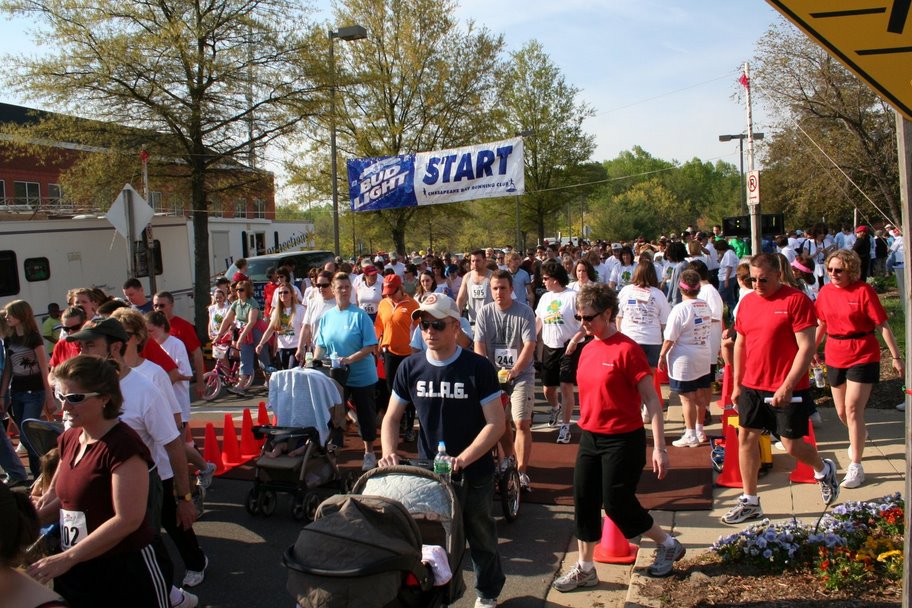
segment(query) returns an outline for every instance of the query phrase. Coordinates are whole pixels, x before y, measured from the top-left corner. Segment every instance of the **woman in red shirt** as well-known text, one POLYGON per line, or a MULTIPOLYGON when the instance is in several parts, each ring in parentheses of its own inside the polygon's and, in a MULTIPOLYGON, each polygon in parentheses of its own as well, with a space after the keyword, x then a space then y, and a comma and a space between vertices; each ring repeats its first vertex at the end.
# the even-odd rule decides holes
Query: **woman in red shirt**
POLYGON ((841 486, 847 488, 858 488, 864 481, 864 473, 861 461, 867 434, 864 421, 864 411, 874 384, 880 380, 880 346, 874 332, 880 333, 893 358, 892 366, 899 376, 903 376, 904 366, 896 341, 888 323, 886 313, 873 288, 861 279, 861 261, 856 253, 850 250, 839 249, 827 256, 825 269, 831 281, 820 289, 815 305, 819 321, 816 333, 817 346, 827 336, 824 355, 834 403, 840 420, 848 427, 850 444, 849 453, 851 462, 841 486))

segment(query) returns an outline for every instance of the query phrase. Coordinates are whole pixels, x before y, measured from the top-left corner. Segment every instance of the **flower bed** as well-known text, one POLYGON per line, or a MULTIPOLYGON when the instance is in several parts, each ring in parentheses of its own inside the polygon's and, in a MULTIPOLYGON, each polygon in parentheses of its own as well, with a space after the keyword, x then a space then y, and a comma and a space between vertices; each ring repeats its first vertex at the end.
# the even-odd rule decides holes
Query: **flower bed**
POLYGON ((901 580, 903 567, 903 534, 904 502, 899 493, 870 501, 842 503, 825 515, 813 526, 793 520, 787 522, 773 523, 766 519, 734 534, 720 538, 711 549, 724 562, 750 565, 771 573, 780 573, 786 570, 808 568, 829 590, 844 590, 867 586, 883 581, 901 580))

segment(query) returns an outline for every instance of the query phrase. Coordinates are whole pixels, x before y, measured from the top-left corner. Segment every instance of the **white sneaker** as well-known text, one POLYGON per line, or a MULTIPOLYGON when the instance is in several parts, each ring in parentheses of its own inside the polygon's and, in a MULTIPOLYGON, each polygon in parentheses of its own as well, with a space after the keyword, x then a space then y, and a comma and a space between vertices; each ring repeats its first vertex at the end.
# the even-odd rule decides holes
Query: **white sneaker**
POLYGON ((207 555, 204 559, 204 565, 202 571, 193 571, 188 569, 183 580, 182 587, 195 587, 202 583, 205 577, 205 572, 208 566, 208 559, 207 555))
POLYGON ((695 434, 685 433, 681 438, 672 442, 672 445, 676 447, 689 447, 694 448, 700 446, 700 442, 698 438, 695 434))
POLYGON ((708 443, 708 439, 705 433, 699 431, 696 435, 697 441, 698 439, 699 444, 703 444, 708 443))
POLYGON ((176 604, 172 604, 172 608, 194 608, 198 605, 199 601, 197 596, 182 589, 181 588, 182 597, 180 602, 176 604))
POLYGON ((814 428, 820 428, 823 422, 819 411, 815 411, 809 418, 814 428))
POLYGON ((849 465, 844 479, 840 485, 845 488, 853 489, 861 486, 865 480, 865 476, 863 468, 861 464, 853 464, 855 463, 849 465))
POLYGON ((558 437, 556 442, 560 444, 570 444, 570 424, 561 424, 558 437))
POLYGON ((369 452, 364 454, 362 466, 362 471, 367 471, 371 470, 377 466, 377 460, 376 456, 373 452, 369 452))
POLYGON ((897 410, 903 412, 906 410, 906 406, 905 402, 898 404, 896 407, 897 410))
POLYGON ((493 608, 497 606, 497 599, 491 599, 478 597, 475 604, 475 608, 493 608))
POLYGON ((786 449, 784 445, 781 440, 776 442, 775 442, 774 446, 777 450, 782 451, 786 451, 786 449))
POLYGON ((26 448, 23 443, 20 439, 20 442, 17 447, 16 450, 16 454, 19 456, 27 456, 28 453, 26 448))

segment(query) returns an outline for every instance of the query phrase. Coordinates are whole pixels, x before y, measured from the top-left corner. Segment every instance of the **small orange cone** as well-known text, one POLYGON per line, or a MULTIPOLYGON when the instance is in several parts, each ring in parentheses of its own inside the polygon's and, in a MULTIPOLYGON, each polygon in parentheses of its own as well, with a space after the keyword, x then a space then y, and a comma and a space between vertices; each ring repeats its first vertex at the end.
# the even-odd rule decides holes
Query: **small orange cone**
POLYGON ((243 458, 251 458, 258 455, 261 447, 253 434, 253 428, 252 417, 249 408, 244 408, 243 414, 240 451, 243 458))
POLYGON ((603 520, 603 531, 601 539, 594 552, 594 560, 601 563, 624 564, 633 563, 636 559, 638 549, 637 545, 630 543, 609 517, 605 516, 603 520))
POLYGON ((225 468, 223 464, 222 459, 213 423, 206 423, 205 432, 203 458, 208 462, 213 462, 216 466, 216 470, 215 474, 219 475, 225 472, 225 468))
POLYGON ((261 401, 258 405, 258 415, 257 417, 258 425, 265 426, 270 424, 270 419, 267 411, 265 402, 261 401))
POLYGON ((666 371, 661 370, 657 368, 656 375, 661 385, 662 384, 669 384, 669 379, 666 371))
POLYGON ((727 429, 729 425, 729 418, 733 417, 737 419, 738 415, 732 406, 728 406, 723 409, 722 418, 722 430, 723 438, 727 433, 727 429))
POLYGON ((742 488, 743 484, 740 469, 739 446, 737 427, 738 421, 736 417, 732 416, 733 419, 727 426, 725 434, 725 452, 722 472, 717 477, 715 483, 718 486, 737 488, 742 488))
POLYGON ((241 457, 237 434, 231 415, 226 413, 224 417, 222 453, 222 460, 227 467, 241 465, 243 461, 241 457))
MULTIPOLYGON (((818 481, 814 476, 814 472, 813 467, 798 460, 796 466, 788 478, 793 483, 818 483, 818 481)), ((816 448, 816 442, 813 427, 809 419, 808 424, 808 435, 803 438, 803 440, 816 448)))
POLYGON ((661 381, 658 374, 658 370, 655 371, 657 372, 653 374, 654 387, 658 396, 660 405, 664 410, 664 400, 661 388, 661 381))
POLYGON ((720 398, 717 402, 717 406, 724 411, 729 406, 733 405, 731 398, 733 377, 731 364, 725 364, 723 372, 723 378, 720 398))

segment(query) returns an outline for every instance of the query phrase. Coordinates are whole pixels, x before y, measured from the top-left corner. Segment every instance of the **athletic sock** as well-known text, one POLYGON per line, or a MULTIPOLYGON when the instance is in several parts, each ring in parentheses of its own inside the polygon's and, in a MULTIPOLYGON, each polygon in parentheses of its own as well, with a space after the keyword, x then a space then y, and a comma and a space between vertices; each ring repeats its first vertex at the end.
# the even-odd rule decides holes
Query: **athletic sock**
POLYGON ((825 461, 824 464, 823 469, 819 472, 815 470, 814 474, 815 480, 821 480, 825 478, 828 472, 828 465, 825 461))
POLYGON ((666 534, 666 538, 665 539, 660 545, 666 548, 671 548, 674 546, 675 542, 674 536, 673 538, 671 534, 666 534))
POLYGON ((590 572, 594 567, 594 561, 578 561, 580 568, 583 572, 590 572))
POLYGON ((745 501, 747 503, 754 506, 759 505, 759 496, 753 495, 742 494, 742 497, 745 501))

